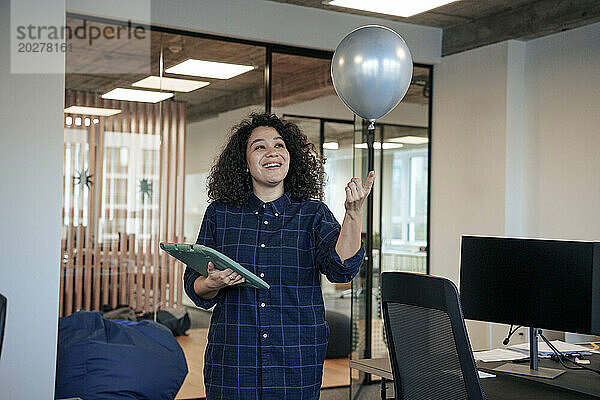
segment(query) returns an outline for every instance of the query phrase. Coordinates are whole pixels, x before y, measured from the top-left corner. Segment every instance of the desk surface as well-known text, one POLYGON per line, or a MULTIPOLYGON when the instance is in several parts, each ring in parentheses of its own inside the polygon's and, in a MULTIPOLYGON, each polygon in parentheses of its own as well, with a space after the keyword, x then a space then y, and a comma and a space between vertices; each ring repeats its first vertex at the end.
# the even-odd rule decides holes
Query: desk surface
MULTIPOLYGON (((504 374, 499 374, 490 370, 505 363, 499 362, 495 363, 478 363, 478 368, 496 374, 495 378, 480 379, 487 400, 539 399, 549 399, 572 400, 600 398, 600 375, 584 370, 570 370, 552 381, 539 378, 527 378, 504 374), (564 388, 574 382, 578 385, 584 385, 589 394, 575 392, 564 388)), ((389 380, 393 380, 389 358, 380 358, 376 359, 350 360, 350 367, 389 380)), ((561 365, 550 360, 540 360, 540 366, 563 369, 561 365)), ((591 367, 596 369, 600 368, 600 356, 595 355, 590 358, 592 362, 591 367)))
POLYGON ((391 366, 389 358, 376 358, 374 359, 368 359, 350 360, 350 368, 360 370, 360 371, 384 378, 389 380, 393 380, 393 374, 392 376, 391 366))

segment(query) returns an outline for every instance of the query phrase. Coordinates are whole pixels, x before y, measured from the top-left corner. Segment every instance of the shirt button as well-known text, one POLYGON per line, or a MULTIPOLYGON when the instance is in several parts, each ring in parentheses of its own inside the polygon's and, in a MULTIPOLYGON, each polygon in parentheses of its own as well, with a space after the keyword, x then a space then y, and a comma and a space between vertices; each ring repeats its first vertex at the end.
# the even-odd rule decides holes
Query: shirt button
POLYGON ((264 273, 260 273, 260 277, 263 278, 264 278, 265 274, 264 273))
POLYGON ((264 223, 266 225, 269 223, 268 220, 265 220, 264 223))
POLYGON ((276 218, 277 216, 278 218, 279 214, 277 212, 274 214, 276 218))
POLYGON ((261 307, 265 307, 266 305, 264 302, 260 304, 261 307))
POLYGON ((260 243, 260 247, 264 248, 266 246, 263 242, 261 245, 260 243))
POLYGON ((261 336, 264 336, 262 337, 266 339, 268 337, 267 333, 265 333, 261 336))

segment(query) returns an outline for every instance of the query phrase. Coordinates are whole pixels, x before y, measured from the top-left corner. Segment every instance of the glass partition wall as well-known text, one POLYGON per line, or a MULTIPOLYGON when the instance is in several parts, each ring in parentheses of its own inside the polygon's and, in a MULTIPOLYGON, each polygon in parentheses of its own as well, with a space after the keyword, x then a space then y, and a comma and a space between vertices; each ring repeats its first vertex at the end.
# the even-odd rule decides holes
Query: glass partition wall
MULTIPOLYGON (((67 55, 65 107, 63 237, 61 247, 60 316, 67 316, 78 310, 103 310, 128 305, 139 315, 158 310, 187 309, 193 322, 188 336, 178 338, 186 354, 190 371, 177 398, 203 397, 202 361, 210 313, 195 308, 182 289, 183 266, 158 250, 159 241, 195 242, 207 204, 206 181, 213 161, 223 145, 231 127, 252 112, 268 110, 298 123, 325 159, 326 179, 323 199, 341 223, 344 213, 344 187, 353 175, 365 178, 369 152, 362 121, 356 121, 334 92, 329 70, 332 53, 215 37, 160 28, 145 27, 149 40, 149 51, 141 55, 132 50, 75 42, 67 55), (242 71, 230 76, 218 76, 201 69, 211 64, 220 72, 233 66, 242 71)), ((373 162, 378 176, 373 194, 373 231, 364 231, 364 239, 373 234, 372 267, 365 262, 353 284, 333 284, 322 278, 323 295, 332 337, 324 370, 323 387, 351 385, 354 394, 367 379, 350 374, 348 359, 386 354, 378 301, 379 271, 396 269, 426 272, 429 114, 429 67, 415 67, 415 74, 426 78, 414 81, 398 112, 377 128, 373 162)), ((120 26, 126 23, 89 18, 87 24, 120 26)), ((68 16, 68 25, 81 24, 82 16, 68 16)))
MULTIPOLYGON (((203 213, 200 208, 205 197, 204 180, 215 152, 227 131, 214 123, 215 117, 244 108, 264 109, 264 71, 266 49, 262 47, 189 36, 177 33, 152 31, 146 26, 150 50, 145 57, 136 57, 111 47, 74 40, 67 58, 65 117, 63 244, 60 315, 65 316, 80 309, 97 310, 104 306, 128 305, 140 312, 182 305, 182 264, 158 251, 159 241, 194 241, 203 213), (220 77, 220 70, 234 66, 244 72, 220 77), (196 206, 187 208, 191 196, 195 196, 196 206), (217 67, 214 71, 201 70, 206 67, 217 67)), ((85 21, 105 27, 119 26, 116 21, 85 21)), ((81 25, 81 19, 69 18, 67 22, 73 26, 81 25)), ((231 125, 238 117, 232 116, 223 124, 231 125)))

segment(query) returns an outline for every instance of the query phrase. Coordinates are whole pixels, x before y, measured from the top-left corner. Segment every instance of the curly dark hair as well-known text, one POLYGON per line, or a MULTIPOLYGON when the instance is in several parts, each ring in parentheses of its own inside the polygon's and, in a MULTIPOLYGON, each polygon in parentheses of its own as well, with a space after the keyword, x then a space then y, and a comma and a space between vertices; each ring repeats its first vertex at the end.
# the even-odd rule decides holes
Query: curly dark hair
POLYGON ((323 199, 324 172, 322 159, 318 155, 315 147, 297 125, 291 122, 280 119, 274 114, 252 112, 248 117, 232 128, 228 141, 221 153, 213 164, 208 180, 208 195, 209 199, 240 207, 246 202, 253 190, 251 176, 246 172, 247 166, 246 156, 247 142, 253 130, 258 127, 272 127, 280 134, 290 155, 290 162, 288 174, 284 180, 284 191, 289 192, 293 201, 303 201, 309 199, 323 199))

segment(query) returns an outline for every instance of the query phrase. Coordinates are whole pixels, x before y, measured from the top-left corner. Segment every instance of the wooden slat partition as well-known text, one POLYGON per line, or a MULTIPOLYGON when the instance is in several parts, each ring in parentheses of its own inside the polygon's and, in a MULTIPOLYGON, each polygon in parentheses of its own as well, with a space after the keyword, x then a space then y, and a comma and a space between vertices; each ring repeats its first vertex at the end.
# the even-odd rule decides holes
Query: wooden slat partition
MULTIPOLYGON (((84 259, 83 273, 84 285, 84 309, 89 310, 92 306, 92 285, 93 263, 92 265, 93 249, 91 244, 92 238, 92 230, 88 229, 85 235, 85 247, 86 251, 83 255, 84 259)), ((88 149, 86 149, 87 157, 86 168, 89 172, 92 182, 94 179, 96 162, 95 164, 96 125, 91 121, 88 133, 88 149)), ((86 224, 89 228, 91 221, 95 220, 94 215, 95 208, 94 205, 94 199, 96 188, 102 185, 94 185, 93 182, 89 187, 87 203, 87 212, 88 212, 86 224)), ((90 93, 85 93, 85 104, 89 104, 93 100, 90 93)))
MULTIPOLYGON (((172 242, 177 242, 176 227, 176 208, 177 174, 177 152, 178 148, 177 143, 178 138, 177 134, 176 105, 175 103, 166 103, 164 108, 168 108, 168 122, 169 136, 171 141, 169 151, 169 179, 168 177, 169 186, 168 220, 167 228, 168 234, 167 239, 172 242)), ((167 306, 172 306, 172 301, 174 290, 174 271, 176 263, 174 258, 169 257, 167 280, 169 289, 168 295, 165 299, 167 306)))
MULTIPOLYGON (((140 180, 140 176, 143 176, 143 170, 138 171, 137 167, 140 155, 138 151, 133 150, 130 155, 130 161, 133 156, 134 165, 129 167, 133 170, 128 172, 128 180, 133 172, 136 177, 136 183, 133 195, 134 205, 131 211, 128 207, 128 222, 131 218, 133 232, 139 232, 138 218, 140 205, 136 198, 139 198, 141 194, 137 194, 140 180)), ((128 286, 127 299, 128 304, 135 309, 135 291, 136 267, 138 263, 136 251, 136 237, 135 233, 129 237, 128 246, 130 253, 136 255, 135 258, 129 258, 127 266, 127 282, 128 286)), ((141 134, 139 127, 138 103, 130 103, 131 108, 130 115, 130 131, 137 135, 141 134)), ((139 149, 143 149, 140 141, 137 141, 139 149)), ((128 192, 128 203, 130 201, 128 192)))
POLYGON ((70 204, 66 205, 69 207, 69 224, 67 228, 67 261, 64 275, 65 283, 65 312, 67 316, 72 313, 74 296, 73 289, 73 278, 75 239, 74 215, 73 194, 75 186, 73 181, 72 172, 74 168, 73 144, 69 144, 71 157, 70 168, 71 173, 68 178, 70 179, 69 186, 71 189, 70 204))
MULTIPOLYGON (((161 135, 162 139, 161 154, 161 180, 160 219, 161 223, 160 228, 160 239, 169 241, 168 231, 169 217, 168 213, 169 193, 169 181, 168 181, 170 165, 169 160, 169 151, 171 144, 169 132, 168 113, 168 108, 164 107, 164 103, 160 103, 160 121, 162 128, 161 135)), ((156 281, 159 285, 155 302, 155 308, 159 304, 163 304, 164 295, 166 288, 166 278, 165 269, 168 268, 168 260, 166 254, 161 251, 160 258, 160 262, 158 268, 159 275, 156 281)))
MULTIPOLYGON (((65 297, 64 293, 65 293, 64 275, 65 267, 64 261, 66 249, 66 239, 61 239, 61 252, 60 267, 59 290, 60 295, 59 300, 59 316, 62 316, 64 310, 63 301, 65 297)), ((64 221, 64 214, 63 219, 64 221)))
MULTIPOLYGON (((111 238, 119 234, 117 223, 121 217, 120 211, 117 207, 120 193, 120 181, 117 181, 117 178, 120 174, 120 148, 113 148, 110 169, 114 175, 108 184, 111 188, 111 205, 108 210, 112 211, 107 223, 110 228, 109 231, 111 238)), ((117 306, 118 300, 118 283, 120 263, 119 262, 119 238, 115 241, 111 240, 112 257, 110 260, 110 289, 111 297, 110 304, 113 308, 117 306)), ((113 131, 121 132, 122 118, 122 111, 113 120, 113 131)), ((116 102, 120 106, 119 102, 116 102)))
MULTIPOLYGON (((65 281, 64 277, 65 265, 65 260, 67 249, 67 241, 65 236, 61 240, 60 267, 61 268, 59 276, 59 315, 63 315, 64 306, 63 301, 65 297, 65 281)), ((66 160, 67 146, 65 143, 63 151, 63 182, 62 186, 64 191, 66 187, 66 160)), ((64 203, 63 204, 61 216, 61 224, 63 224, 63 234, 65 231, 64 222, 66 214, 64 203)), ((65 126, 66 128, 66 121, 65 126)))
POLYGON ((69 136, 74 141, 65 141, 63 186, 68 192, 69 202, 63 205, 62 220, 67 220, 61 244, 60 316, 66 316, 80 309, 97 311, 105 304, 128 304, 138 311, 153 311, 161 307, 181 305, 183 265, 167 256, 157 248, 160 241, 183 241, 185 122, 185 104, 169 101, 153 104, 103 100, 97 94, 67 91, 66 106, 79 105, 122 109, 121 113, 111 117, 100 117, 81 115, 69 115, 74 119, 79 116, 82 122, 79 126, 65 124, 65 129, 85 130, 86 138, 80 137, 78 131, 69 136), (73 178, 87 169, 92 178, 90 187, 76 185, 73 178), (152 193, 142 194, 140 184, 143 178, 152 183, 152 193), (85 118, 98 118, 98 123, 84 124, 85 118), (156 136, 160 137, 160 148, 153 148, 156 136), (128 151, 128 162, 123 161, 121 151, 128 151), (71 160, 67 165, 67 153, 71 160))
POLYGON ((75 299, 75 311, 82 309, 83 289, 83 281, 82 277, 83 273, 83 252, 84 248, 83 244, 84 240, 83 241, 84 230, 83 226, 80 222, 77 227, 76 234, 76 245, 75 266, 74 271, 75 287, 75 291, 74 295, 75 299))
POLYGON ((142 295, 142 291, 143 287, 142 283, 144 280, 144 257, 142 243, 143 239, 139 239, 134 242, 134 251, 136 255, 135 262, 135 272, 133 275, 135 281, 134 284, 135 286, 130 293, 130 302, 135 305, 135 309, 139 310, 143 310, 142 295))
POLYGON ((125 234, 119 233, 119 245, 118 268, 118 285, 116 290, 118 295, 118 304, 127 304, 126 294, 127 292, 127 270, 128 258, 127 239, 125 234))
MULTIPOLYGON (((154 222, 157 217, 153 207, 149 211, 149 221, 147 227, 149 238, 145 245, 146 257, 144 280, 145 293, 144 298, 144 310, 150 310, 150 294, 153 289, 153 266, 157 265, 158 260, 154 258, 154 254, 153 250, 155 245, 153 237, 154 237, 154 222)), ((156 106, 154 105, 147 104, 146 108, 147 112, 147 121, 148 119, 147 130, 149 135, 156 135, 156 106)), ((147 172, 154 174, 158 168, 158 163, 154 162, 152 170, 147 172)), ((157 197, 153 192, 150 201, 157 197)), ((153 188, 155 191, 157 188, 153 188)))
MULTIPOLYGON (((102 266, 102 304, 109 304, 110 292, 109 288, 110 280, 110 276, 112 269, 111 261, 112 257, 113 247, 112 240, 108 241, 101 239, 100 242, 102 245, 104 252, 108 253, 109 257, 107 259, 103 259, 102 266)), ((110 225, 111 211, 110 206, 108 209, 104 208, 105 215, 104 222, 105 220, 104 232, 110 232, 111 224, 110 225)), ((112 165, 113 153, 112 148, 108 147, 105 149, 106 155, 104 163, 107 168, 112 165)), ((106 198, 106 203, 110 202, 112 198, 112 185, 106 183, 105 188, 106 198)), ((109 122, 112 126, 112 121, 109 122)))
POLYGON ((127 291, 121 286, 121 290, 126 293, 126 303, 130 305, 133 308, 135 308, 135 291, 134 293, 135 285, 135 267, 137 264, 137 260, 138 256, 135 248, 136 234, 130 234, 127 239, 127 251, 128 255, 126 263, 127 267, 126 271, 127 277, 126 279, 127 283, 127 291))
MULTIPOLYGON (((163 209, 161 199, 165 198, 166 188, 166 183, 163 177, 163 154, 166 144, 163 142, 161 146, 161 150, 155 154, 154 173, 160 175, 160 194, 156 200, 160 208, 158 209, 152 208, 152 215, 153 233, 151 245, 151 251, 153 255, 152 274, 151 278, 152 296, 152 302, 149 307, 152 309, 156 309, 159 303, 160 281, 160 269, 161 261, 164 261, 164 254, 162 260, 157 247, 159 244, 159 238, 161 234, 161 226, 165 226, 161 222, 159 218, 163 209)), ((153 134, 161 136, 161 104, 154 105, 153 119, 154 125, 153 134)))
MULTIPOLYGON (((184 242, 184 226, 183 222, 184 210, 185 182, 185 149, 186 127, 186 109, 184 103, 177 103, 178 112, 177 125, 178 147, 176 160, 178 164, 177 167, 177 186, 176 190, 177 196, 177 207, 176 211, 177 219, 177 242, 184 242)), ((176 296, 174 300, 177 305, 182 305, 183 281, 183 276, 184 264, 180 262, 176 262, 176 271, 174 284, 178 287, 173 289, 176 296)))
MULTIPOLYGON (((93 214, 90 227, 95 231, 90 236, 91 240, 95 237, 95 233, 99 230, 95 222, 101 217, 102 213, 101 207, 103 197, 103 176, 104 170, 103 166, 105 162, 104 155, 104 138, 105 118, 99 118, 99 125, 96 131, 97 141, 96 153, 97 157, 95 159, 99 165, 95 170, 94 182, 94 197, 93 214)), ((101 291, 104 265, 100 260, 101 245, 95 245, 93 254, 94 259, 93 288, 93 301, 92 310, 99 310, 101 305, 101 291)), ((98 107, 103 107, 103 101, 100 97, 95 96, 94 101, 94 105, 98 107)))

